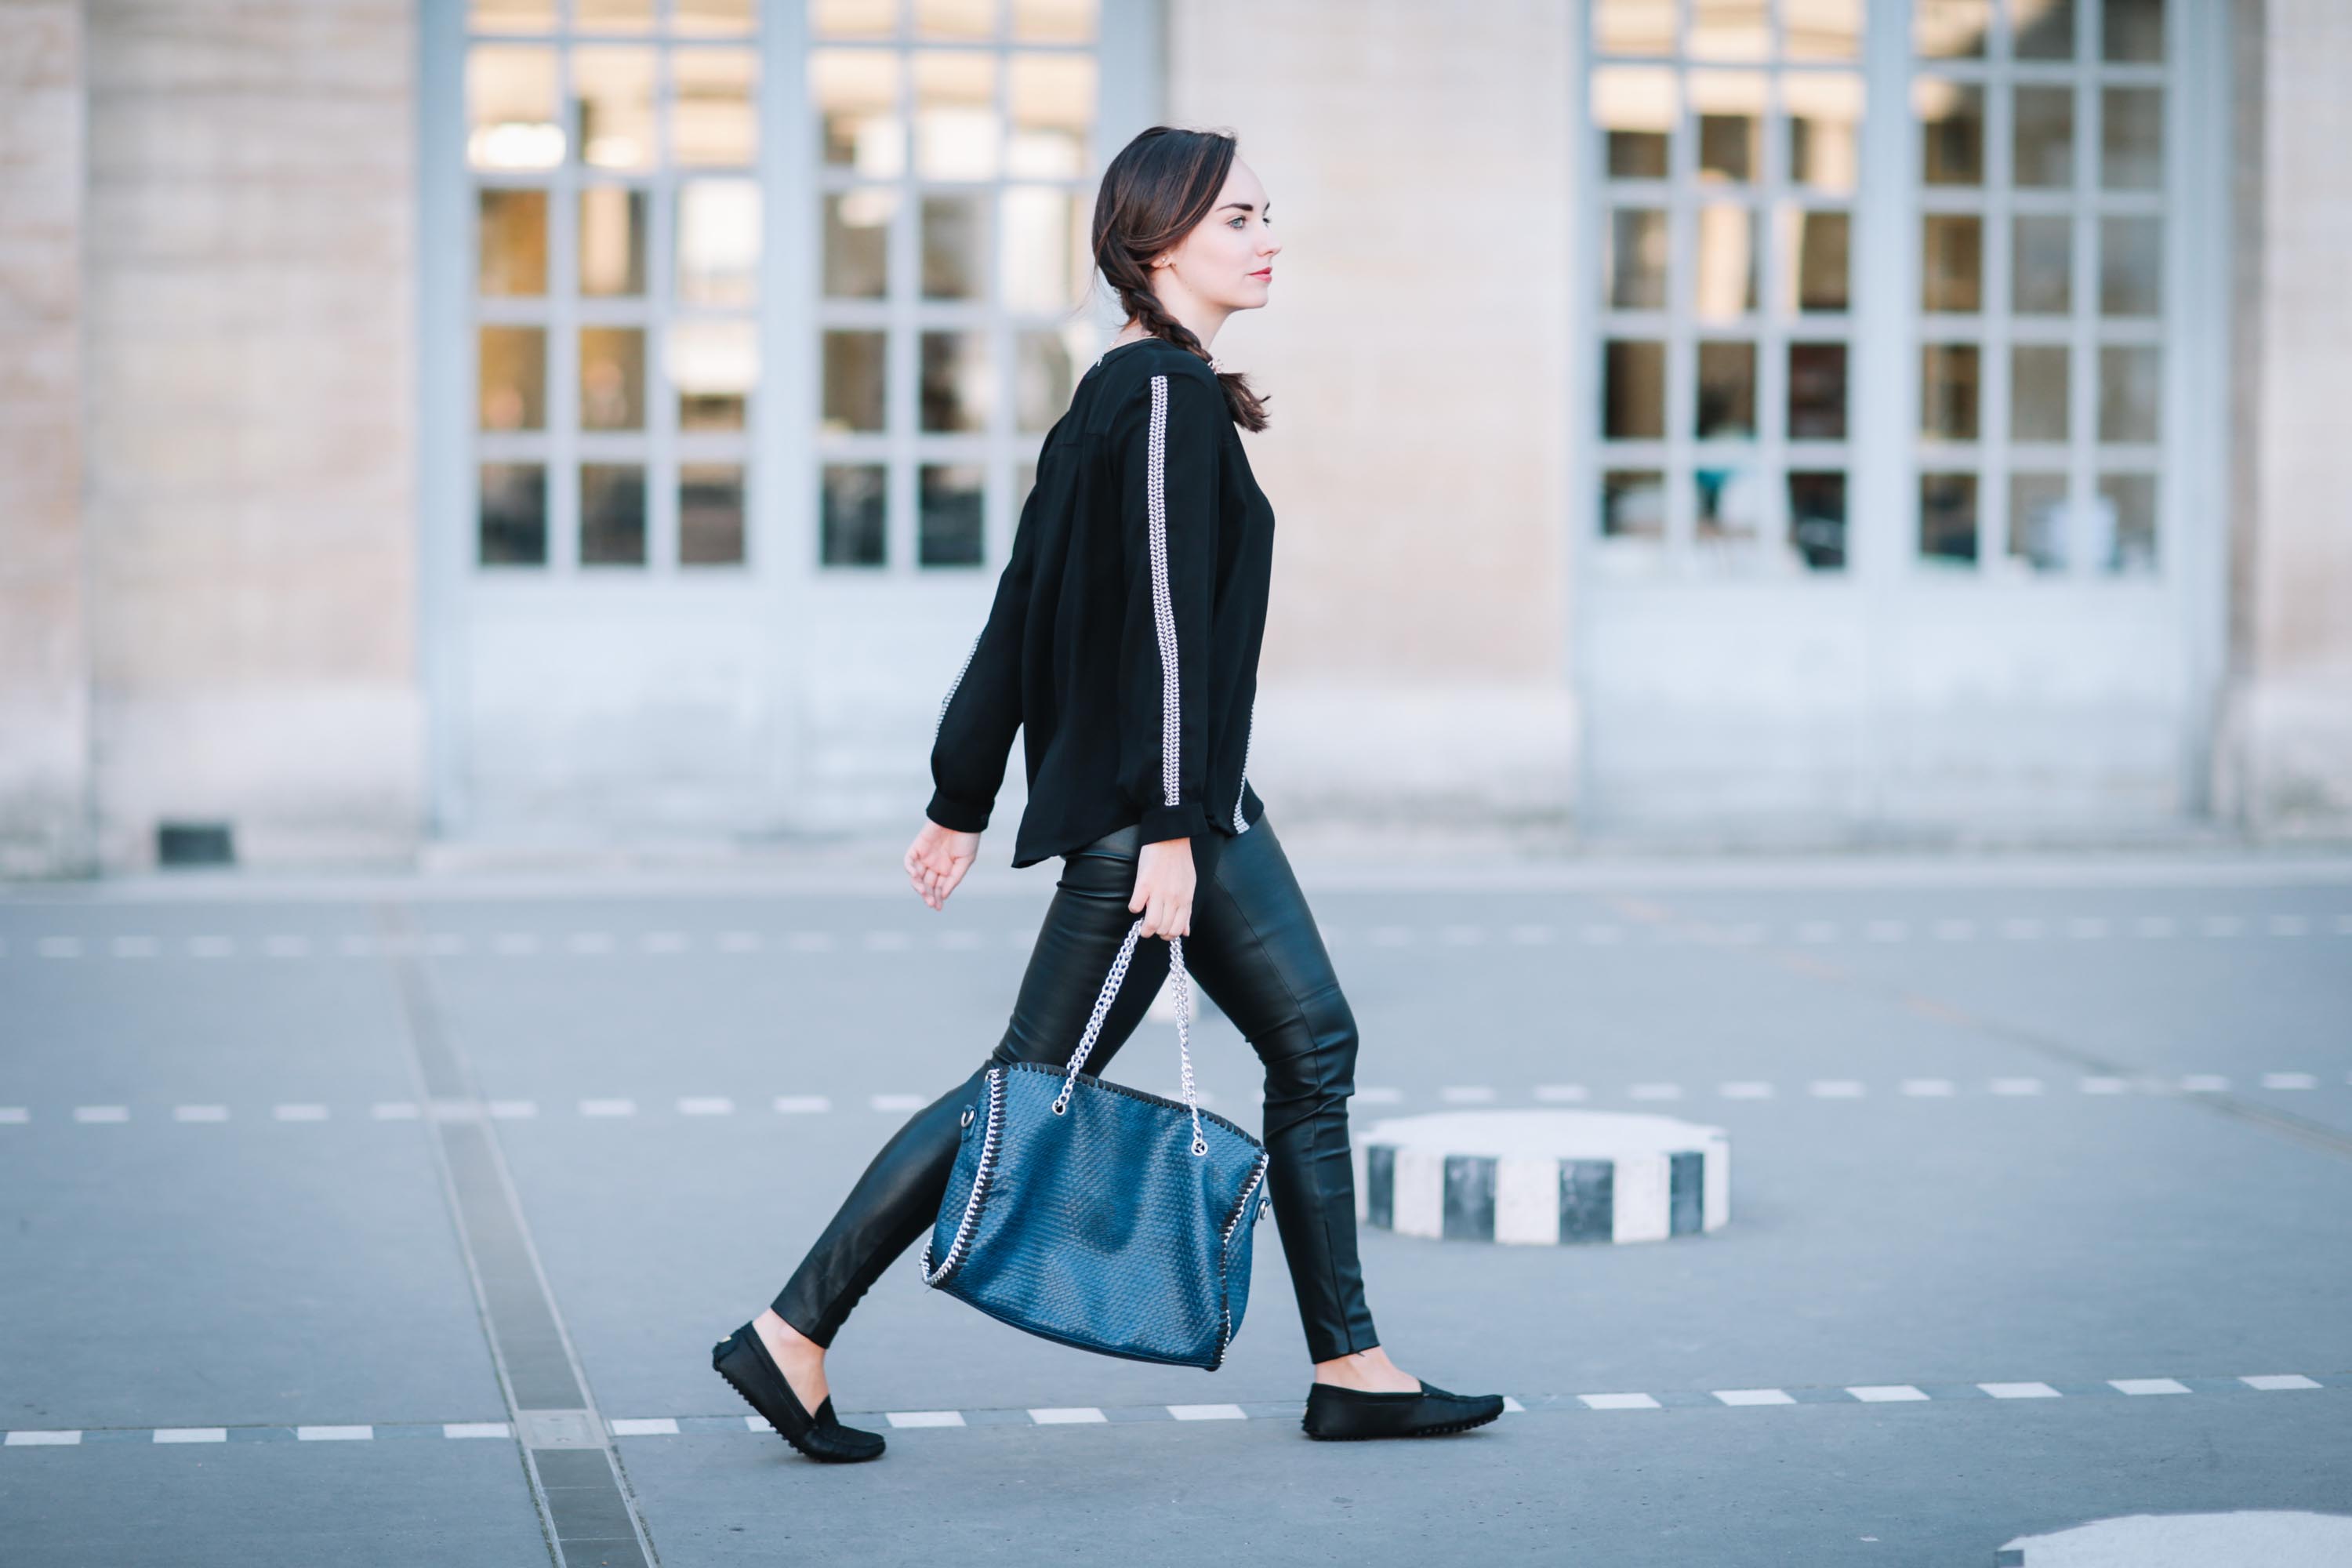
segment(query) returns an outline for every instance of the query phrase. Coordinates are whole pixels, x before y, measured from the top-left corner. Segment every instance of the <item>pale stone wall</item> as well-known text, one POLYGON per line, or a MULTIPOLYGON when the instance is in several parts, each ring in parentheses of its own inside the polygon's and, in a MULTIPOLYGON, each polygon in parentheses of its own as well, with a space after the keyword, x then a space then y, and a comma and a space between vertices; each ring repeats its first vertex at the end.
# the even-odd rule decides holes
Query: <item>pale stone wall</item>
POLYGON ((1243 437, 1278 522, 1252 773, 1286 814, 1554 815, 1569 805, 1574 724, 1566 660, 1565 289, 1570 218, 1566 108, 1571 7, 1538 0, 1496 0, 1474 5, 1336 6, 1324 0, 1175 0, 1169 9, 1166 118, 1173 124, 1231 130, 1267 192, 1282 250, 1269 305, 1229 319, 1215 349, 1270 396, 1268 430, 1243 437))
POLYGON ((0 875, 46 875, 86 869, 90 847, 85 824, 89 723, 80 487, 82 363, 79 331, 83 224, 82 32, 78 0, 0 0, 0 875))
POLYGON ((102 862, 113 868, 152 861, 159 819, 228 820, 247 862, 405 853, 417 832, 424 764, 415 644, 415 21, 410 0, 299 0, 225 6, 191 0, 113 1, 87 7, 89 143, 84 256, 87 399, 84 461, 95 728, 93 797, 102 862))

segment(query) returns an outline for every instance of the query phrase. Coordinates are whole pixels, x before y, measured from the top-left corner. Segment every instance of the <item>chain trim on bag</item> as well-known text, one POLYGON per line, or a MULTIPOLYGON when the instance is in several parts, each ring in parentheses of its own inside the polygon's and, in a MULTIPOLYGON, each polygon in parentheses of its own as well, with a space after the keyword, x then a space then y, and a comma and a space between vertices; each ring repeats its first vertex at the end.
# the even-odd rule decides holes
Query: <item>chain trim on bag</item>
MULTIPOLYGON (((1145 921, 1139 917, 1132 923, 1097 998, 1082 1037, 1066 1067, 1064 1086, 1051 1106, 1054 1115, 1064 1115, 1076 1080, 1092 1047, 1129 967, 1145 921)), ((1190 991, 1188 975, 1183 963, 1181 937, 1168 936, 1171 954, 1171 968, 1176 989, 1176 1019, 1181 1065, 1182 1100, 1191 1116, 1193 1132, 1192 1152, 1198 1157, 1209 1152, 1202 1130, 1189 1048, 1190 991)))
POLYGON ((1239 1204, 1226 1223, 1221 1237, 1219 1258, 1219 1276, 1222 1324, 1218 1343, 1209 1371, 1221 1365, 1233 1334, 1229 1278, 1231 1240, 1242 1215, 1251 1212, 1254 1205, 1259 1205, 1253 1226, 1265 1213, 1258 1194, 1270 1163, 1270 1152, 1261 1152, 1239 1204))
POLYGON ((928 1237, 919 1261, 919 1268, 927 1286, 939 1286, 961 1265, 969 1249, 984 1196, 996 1162, 1004 1089, 1004 1070, 1001 1066, 988 1072, 988 1110, 982 1145, 967 1204, 947 1257, 935 1272, 931 1267, 932 1245, 928 1237))

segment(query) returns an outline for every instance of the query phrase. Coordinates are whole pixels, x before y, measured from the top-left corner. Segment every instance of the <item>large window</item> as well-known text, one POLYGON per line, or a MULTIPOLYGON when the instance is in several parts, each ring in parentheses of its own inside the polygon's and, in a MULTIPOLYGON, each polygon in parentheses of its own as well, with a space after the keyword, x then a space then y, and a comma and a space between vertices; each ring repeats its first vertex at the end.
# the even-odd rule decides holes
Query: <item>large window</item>
POLYGON ((820 165, 811 221, 819 247, 816 557, 823 567, 891 572, 983 568, 997 556, 1033 481, 1039 437, 1066 407, 1097 331, 1077 314, 1090 271, 1088 236, 1099 95, 1095 0, 813 0, 807 8, 809 89, 820 165))
POLYGON ((746 563, 751 404, 756 388, 760 263, 759 5, 746 0, 472 0, 465 74, 472 217, 477 564, 550 573, 728 569, 746 563))

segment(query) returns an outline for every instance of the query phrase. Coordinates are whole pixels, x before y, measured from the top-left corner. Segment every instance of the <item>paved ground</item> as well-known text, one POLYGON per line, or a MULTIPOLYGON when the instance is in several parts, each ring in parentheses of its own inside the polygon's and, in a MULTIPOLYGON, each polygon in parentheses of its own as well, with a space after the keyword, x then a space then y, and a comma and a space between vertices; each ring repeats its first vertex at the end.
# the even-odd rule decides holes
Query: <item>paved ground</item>
MULTIPOLYGON (((813 877, 160 881, 0 892, 0 1557, 13 1564, 546 1563, 553 1533, 577 1563, 1993 1563, 2000 1542, 2118 1514, 2352 1507, 2352 862, 2160 851, 2082 859, 1417 864, 1399 874, 1296 853, 1363 1031, 1359 1119, 1456 1105, 1580 1104, 1669 1111, 1730 1130, 1733 1220, 1717 1236, 1615 1247, 1504 1247, 1363 1234, 1373 1313, 1399 1363, 1450 1388, 1508 1392, 1517 1408, 1484 1431, 1428 1443, 1318 1446, 1296 1428, 1308 1368, 1270 1222, 1244 1331, 1217 1374, 1114 1362, 1023 1336, 920 1286, 910 1252, 860 1306, 830 1363, 844 1417, 892 1429, 881 1463, 818 1468, 750 1424, 707 1363, 709 1344, 766 1301, 883 1136, 995 1042, 1054 870, 977 875, 937 914, 905 889, 892 846, 813 877)), ((1253 1123, 1255 1059, 1213 1015, 1194 1037, 1211 1103, 1253 1123)), ((1173 1093, 1173 1028, 1150 1023, 1110 1076, 1173 1093)))

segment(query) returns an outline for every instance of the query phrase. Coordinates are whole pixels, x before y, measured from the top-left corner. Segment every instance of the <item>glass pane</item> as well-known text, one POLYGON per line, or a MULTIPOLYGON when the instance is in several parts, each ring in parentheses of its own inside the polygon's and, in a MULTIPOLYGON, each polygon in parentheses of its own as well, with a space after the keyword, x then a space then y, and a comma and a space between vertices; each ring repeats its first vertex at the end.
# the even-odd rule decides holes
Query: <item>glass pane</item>
POLYGON ((2159 350, 2155 345, 2103 345, 2100 349, 2098 439, 2102 442, 2153 442, 2158 439, 2161 387, 2159 350))
POLYGON ((753 323, 747 320, 687 321, 671 325, 666 336, 667 371, 676 399, 677 428, 682 432, 741 431, 749 427, 749 401, 758 379, 758 345, 753 323))
POLYGON ((1858 176, 1860 125, 1864 97, 1860 78, 1846 73, 1791 73, 1783 79, 1783 101, 1789 120, 1790 178, 1795 183, 1823 190, 1853 191, 1858 176))
POLYGON ((581 526, 579 561, 583 565, 642 565, 646 563, 646 481, 642 464, 583 464, 581 468, 581 526))
POLYGON ((1848 382, 1847 344, 1842 342, 1791 342, 1789 347, 1787 435, 1790 440, 1841 440, 1845 438, 1848 382))
POLYGON ((674 0, 673 30, 680 35, 698 36, 747 33, 755 30, 758 19, 757 0, 674 0))
POLYGON ((2097 479, 2103 518, 2109 533, 2107 548, 2091 557, 2108 574, 2131 575, 2154 574, 2158 567, 2156 528, 2157 476, 2144 473, 2104 473, 2097 479))
POLYGON ((744 469, 741 464, 681 464, 679 471, 678 512, 678 547, 680 565, 740 565, 745 560, 745 500, 744 469))
POLYGON ((642 170, 653 168, 656 159, 653 103, 655 56, 651 49, 584 47, 572 51, 573 113, 583 163, 606 169, 642 170))
POLYGON ((1604 343, 1603 437, 1617 439, 1663 438, 1665 365, 1663 342, 1611 340, 1604 343))
POLYGON ((957 40, 991 37, 995 31, 995 5, 992 0, 914 0, 914 32, 919 38, 957 40))
POLYGON ((984 470, 977 465, 923 465, 919 468, 918 563, 922 566, 978 565, 983 561, 984 470))
POLYGON ((546 292, 548 243, 546 191, 485 189, 478 192, 478 293, 487 297, 541 296, 546 292))
POLYGON ((1794 265, 1783 268, 1796 292, 1795 309, 1803 311, 1843 311, 1849 308, 1849 215, 1843 211, 1799 210, 1791 215, 1790 226, 1796 235, 1794 265))
POLYGON ((1074 385, 1074 367, 1068 346, 1059 333, 1046 331, 1024 331, 1016 334, 1013 388, 1015 428, 1024 433, 1044 432, 1067 409, 1074 385))
POLYGON ((654 5, 651 0, 573 0, 573 26, 584 32, 648 32, 654 25, 654 5))
POLYGON ((1662 541, 1664 533, 1664 473, 1659 470, 1615 470, 1603 471, 1601 509, 1601 533, 1610 537, 1635 537, 1662 541))
POLYGON ((554 167, 564 160, 565 136, 558 116, 556 56, 551 47, 474 47, 467 54, 468 163, 476 169, 528 169, 554 167))
POLYGON ((1982 184, 1984 115, 1982 85, 1923 76, 1915 81, 1913 98, 1921 137, 1923 182, 1929 185, 1973 186, 1982 184))
POLYGON ((810 90, 819 120, 824 161, 828 166, 851 169, 868 178, 894 178, 904 173, 904 132, 898 113, 897 94, 901 68, 898 56, 880 50, 817 50, 810 56, 810 90))
POLYGON ((1756 436, 1756 343, 1744 341, 1703 341, 1697 346, 1696 407, 1693 430, 1698 439, 1749 439, 1756 436))
POLYGON ((887 515, 887 489, 885 470, 877 465, 826 465, 823 470, 820 517, 820 562, 824 565, 881 566, 886 563, 887 515))
POLYGON ((757 161, 758 136, 754 104, 757 71, 755 55, 748 49, 692 48, 672 51, 673 97, 671 114, 671 158, 677 164, 690 166, 748 167, 757 161))
POLYGON ((2020 441, 2063 442, 2068 438, 2069 380, 2069 350, 2065 344, 2015 344, 2011 348, 2011 437, 2020 441))
POLYGON ((843 193, 828 193, 822 197, 823 292, 827 298, 884 298, 887 293, 889 222, 898 204, 897 193, 887 188, 869 187, 843 193))
POLYGON ((1076 303, 1092 262, 1085 258, 1091 246, 1083 226, 1083 199, 1062 190, 1013 186, 1003 191, 1001 206, 1000 255, 1001 301, 1011 310, 1061 311, 1076 303))
POLYGON ((1979 347, 1971 343, 1932 343, 1922 345, 1921 433, 1924 437, 1954 440, 1974 440, 1978 433, 1979 383, 1979 347))
POLYGON ((645 330, 637 327, 586 327, 580 330, 580 425, 584 430, 640 430, 645 426, 645 330))
POLYGON ((985 431, 990 422, 992 388, 984 333, 971 331, 924 331, 920 336, 920 365, 918 398, 919 410, 919 429, 927 432, 985 431))
POLYGON ((1990 0, 1914 0, 1914 48, 1919 57, 1944 58, 1983 58, 1990 21, 1990 0))
POLYGON ((2158 62, 2163 59, 2163 0, 2105 0, 2101 25, 2104 40, 2103 58, 2111 62, 2158 62))
POLYGON ((483 565, 545 565, 548 543, 546 469, 542 464, 488 464, 480 466, 478 534, 478 563, 483 565))
POLYGON ((1696 227, 1697 245, 1693 277, 1693 309, 1701 320, 1717 321, 1734 320, 1757 308, 1759 261, 1759 215, 1754 208, 1715 204, 1699 208, 1696 227))
POLYGON ((2064 188, 2074 184, 2074 93, 2072 88, 2020 85, 2014 94, 2013 183, 2021 188, 2064 188))
POLYGON ((2108 88, 2102 94, 2102 183, 2107 189, 2155 189, 2160 186, 2162 168, 2162 90, 2155 88, 2108 88))
POLYGON ((1689 78, 1692 107, 1696 115, 1698 175, 1702 182, 1747 183, 1761 179, 1762 129, 1766 109, 1766 79, 1757 75, 1718 72, 1693 72, 1689 78))
POLYGON ((636 187, 593 186, 580 192, 578 246, 579 293, 593 297, 636 296, 645 292, 647 192, 636 187))
POLYGON ((1786 58, 1796 59, 1858 59, 1864 27, 1864 0, 1782 0, 1783 50, 1786 58))
POLYGON ((1592 110, 1595 125, 1604 135, 1604 165, 1607 177, 1614 179, 1665 179, 1669 172, 1669 140, 1678 100, 1674 78, 1670 71, 1610 67, 1594 72, 1592 79, 1592 110))
POLYGON ((1594 35, 1597 47, 1604 53, 1663 56, 1675 52, 1675 0, 1593 0, 1594 35))
POLYGON ((923 299, 983 300, 987 292, 985 263, 989 249, 987 228, 988 197, 983 193, 968 195, 926 195, 920 203, 920 289, 923 299))
POLYGON ((1687 52, 1695 58, 1758 60, 1768 58, 1770 44, 1768 8, 1765 0, 1692 0, 1692 30, 1687 52))
POLYGON ((1604 300, 1612 310, 1664 309, 1669 241, 1666 213, 1661 209, 1618 209, 1611 211, 1611 243, 1604 256, 1604 300))
POLYGON ((2067 477, 2063 473, 2020 472, 2010 476, 2010 555, 2012 560, 2041 573, 2063 572, 2068 557, 2069 509, 2067 505, 2067 477))
POLYGON ((1090 128, 1097 111, 1097 68, 1092 56, 1078 54, 1014 55, 1007 65, 1011 122, 1005 156, 1007 173, 1014 176, 1076 177, 1087 173, 1090 128))
POLYGON ((1751 552, 1760 532, 1764 479, 1761 468, 1751 462, 1740 461, 1714 467, 1703 462, 1692 471, 1695 494, 1695 542, 1699 551, 1719 553, 1736 546, 1744 553, 1751 552))
POLYGON ((990 179, 998 174, 1000 127, 994 103, 996 61, 992 56, 977 52, 933 51, 914 56, 916 170, 922 177, 943 179, 990 179))
POLYGON ((1920 478, 1919 554, 1927 564, 1952 565, 1974 563, 1978 555, 1977 478, 1973 473, 1924 473, 1920 478))
POLYGON ((1790 541, 1810 570, 1836 570, 1846 565, 1846 475, 1841 471, 1790 471, 1787 477, 1790 541))
POLYGON ((754 302, 761 244, 761 192, 756 181, 746 179, 701 179, 684 182, 677 187, 676 286, 678 300, 692 305, 728 308, 747 306, 754 302))
POLYGON ((1025 42, 1083 43, 1093 41, 1097 33, 1097 0, 1012 0, 1012 34, 1015 40, 1025 42))
POLYGON ((1972 214, 1927 214, 1923 219, 1922 268, 1922 310, 1973 312, 1981 309, 1981 217, 1972 214))
POLYGON ((534 326, 485 326, 479 329, 478 378, 479 428, 486 431, 545 429, 546 329, 534 326))
POLYGON ((898 0, 808 0, 808 19, 812 36, 820 38, 871 38, 889 37, 896 31, 898 0))
POLYGON ((2074 57, 2074 7, 2072 0, 2011 0, 2011 22, 2014 58, 2025 60, 2068 60, 2074 57))
POLYGON ((2063 216, 2018 216, 2012 220, 2012 258, 2011 300, 2015 314, 2065 314, 2071 308, 2073 219, 2063 216))
POLYGON ((471 0, 467 25, 470 30, 478 32, 551 31, 555 23, 553 0, 471 0))
POLYGON ((879 331, 830 331, 824 333, 821 434, 831 435, 880 430, 884 427, 885 336, 879 331))
POLYGON ((2100 310, 2106 316, 2154 316, 2159 312, 2161 255, 2160 219, 2154 217, 2107 217, 2100 219, 2100 310))

